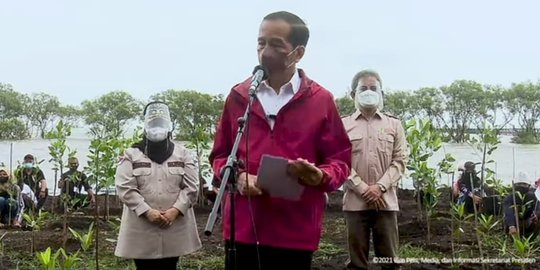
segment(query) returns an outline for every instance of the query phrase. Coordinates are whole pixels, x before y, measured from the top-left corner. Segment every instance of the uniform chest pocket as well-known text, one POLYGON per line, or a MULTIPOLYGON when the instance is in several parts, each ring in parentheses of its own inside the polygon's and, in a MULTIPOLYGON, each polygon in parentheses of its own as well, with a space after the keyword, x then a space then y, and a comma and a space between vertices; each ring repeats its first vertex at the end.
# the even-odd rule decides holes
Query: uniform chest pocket
POLYGON ((383 153, 388 154, 392 154, 393 151, 395 138, 394 137, 392 134, 380 134, 378 140, 379 138, 378 150, 383 153))
POLYGON ((181 167, 169 167, 168 170, 167 185, 166 185, 168 193, 169 192, 174 193, 178 193, 182 187, 185 173, 184 169, 181 167))
POLYGON ((363 148, 363 145, 364 141, 362 136, 360 135, 353 135, 349 137, 351 138, 350 139, 352 147, 352 153, 361 153, 363 148))
POLYGON ((133 169, 133 176, 136 178, 137 184, 138 189, 142 191, 144 189, 145 189, 148 183, 148 179, 147 179, 151 174, 152 170, 153 169, 144 167, 145 168, 139 168, 133 169))

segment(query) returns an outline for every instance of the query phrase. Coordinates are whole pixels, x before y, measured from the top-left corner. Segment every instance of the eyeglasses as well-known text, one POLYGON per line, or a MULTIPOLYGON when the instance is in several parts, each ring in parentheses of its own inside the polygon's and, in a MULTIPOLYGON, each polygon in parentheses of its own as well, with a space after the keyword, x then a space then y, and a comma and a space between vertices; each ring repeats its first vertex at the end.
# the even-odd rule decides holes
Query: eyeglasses
POLYGON ((369 89, 370 90, 375 91, 379 90, 379 87, 375 85, 371 85, 373 86, 361 86, 360 85, 359 90, 364 91, 369 89))

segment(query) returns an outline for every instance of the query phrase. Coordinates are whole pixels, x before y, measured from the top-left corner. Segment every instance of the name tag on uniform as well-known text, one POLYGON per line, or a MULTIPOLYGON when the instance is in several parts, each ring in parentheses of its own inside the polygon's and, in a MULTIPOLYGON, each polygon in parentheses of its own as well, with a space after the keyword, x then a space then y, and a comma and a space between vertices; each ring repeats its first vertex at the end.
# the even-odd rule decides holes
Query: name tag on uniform
POLYGON ((175 161, 173 162, 169 162, 167 163, 168 167, 181 167, 183 168, 185 164, 183 163, 185 162, 175 161))
POLYGON ((151 163, 147 162, 134 162, 132 165, 133 170, 134 169, 141 168, 151 168, 151 163))

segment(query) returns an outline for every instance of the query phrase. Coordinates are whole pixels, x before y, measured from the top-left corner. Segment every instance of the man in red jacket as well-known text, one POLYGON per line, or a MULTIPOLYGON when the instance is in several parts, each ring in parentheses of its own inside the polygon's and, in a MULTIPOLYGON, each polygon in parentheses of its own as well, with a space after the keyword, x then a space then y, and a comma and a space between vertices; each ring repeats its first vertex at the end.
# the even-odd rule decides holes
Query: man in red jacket
MULTIPOLYGON (((304 71, 296 68, 296 64, 303 57, 309 36, 309 31, 304 22, 296 15, 283 11, 266 15, 260 26, 257 51, 260 63, 268 69, 268 78, 261 83, 250 116, 248 130, 242 137, 237 154, 239 159, 245 161, 247 170, 239 172, 236 202, 236 258, 238 269, 254 270, 259 269, 311 269, 312 254, 317 249, 320 240, 326 192, 334 191, 344 183, 350 173, 351 145, 337 110, 332 94, 320 85, 307 77, 304 71), (273 197, 260 190, 257 184, 257 174, 261 157, 265 154, 289 159, 288 173, 305 187, 300 200, 294 201, 273 197)), ((215 174, 219 173, 225 165, 232 148, 238 127, 237 119, 242 116, 248 104, 250 79, 235 85, 226 99, 210 158, 215 174)), ((223 231, 226 245, 230 245, 230 235, 229 196, 225 200, 223 231)), ((286 179, 274 179, 282 182, 286 179)))

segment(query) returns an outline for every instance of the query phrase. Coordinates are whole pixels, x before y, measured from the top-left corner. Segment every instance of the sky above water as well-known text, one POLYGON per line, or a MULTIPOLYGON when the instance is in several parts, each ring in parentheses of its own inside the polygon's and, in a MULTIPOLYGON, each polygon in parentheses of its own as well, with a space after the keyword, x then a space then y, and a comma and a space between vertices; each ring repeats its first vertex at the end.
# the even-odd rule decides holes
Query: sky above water
POLYGON ((12 84, 16 90, 28 93, 42 91, 58 96, 63 103, 76 104, 114 90, 127 90, 137 98, 146 99, 151 95, 167 89, 191 89, 213 94, 227 94, 233 85, 249 76, 257 62, 256 49, 259 24, 265 15, 274 11, 285 10, 295 13, 305 20, 312 34, 305 55, 299 65, 307 74, 338 96, 344 95, 354 74, 363 68, 372 68, 381 72, 385 90, 415 89, 425 86, 439 86, 446 85, 457 79, 469 79, 491 84, 509 85, 513 82, 540 80, 540 38, 538 34, 540 2, 536 1, 342 1, 138 1, 117 0, 69 1, 16 1, 0 0, 0 82, 12 84))

